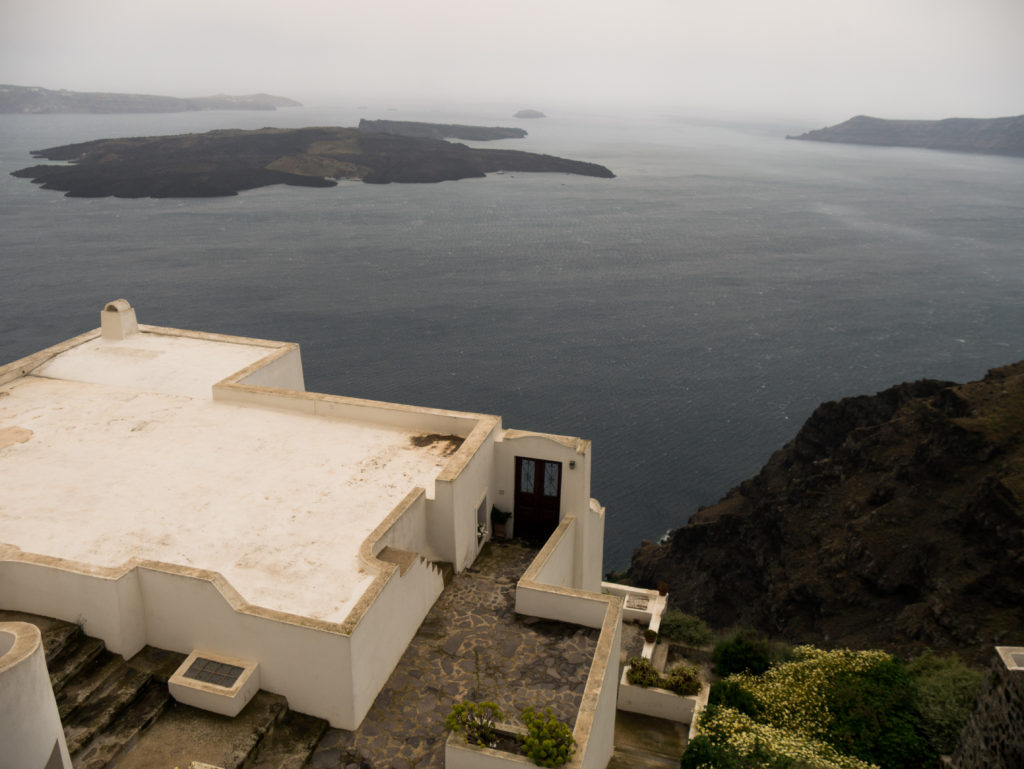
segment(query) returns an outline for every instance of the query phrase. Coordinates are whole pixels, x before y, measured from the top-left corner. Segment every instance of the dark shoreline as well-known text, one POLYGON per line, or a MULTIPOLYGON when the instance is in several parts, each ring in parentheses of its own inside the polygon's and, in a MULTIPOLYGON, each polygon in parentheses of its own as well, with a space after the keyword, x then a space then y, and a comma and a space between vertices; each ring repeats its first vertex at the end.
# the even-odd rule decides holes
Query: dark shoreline
POLYGON ((881 146, 908 147, 960 152, 1002 155, 1024 157, 1024 116, 984 119, 952 118, 941 120, 887 120, 860 115, 837 125, 811 131, 797 136, 787 136, 786 139, 881 146))
POLYGON ((614 179, 611 170, 596 164, 521 151, 478 149, 441 140, 362 132, 354 128, 321 127, 297 129, 219 130, 201 134, 105 139, 32 151, 33 157, 70 162, 66 165, 36 165, 11 172, 14 177, 27 178, 46 189, 62 191, 69 197, 210 197, 235 195, 240 191, 276 184, 312 187, 333 187, 339 179, 354 179, 369 183, 426 183, 483 177, 495 171, 552 172, 614 179))

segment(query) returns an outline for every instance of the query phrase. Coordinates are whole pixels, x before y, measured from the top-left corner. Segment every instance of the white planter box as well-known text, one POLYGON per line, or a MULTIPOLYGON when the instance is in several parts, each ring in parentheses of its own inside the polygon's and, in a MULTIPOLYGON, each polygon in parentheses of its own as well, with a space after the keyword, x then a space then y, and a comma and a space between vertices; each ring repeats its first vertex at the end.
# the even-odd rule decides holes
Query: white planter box
POLYGON ((259 666, 257 662, 230 657, 196 650, 192 652, 170 678, 168 682, 169 691, 175 700, 191 706, 231 717, 236 716, 248 703, 260 688, 259 666), (198 658, 242 669, 230 686, 226 686, 189 677, 185 675, 198 658))
MULTIPOLYGON (((507 769, 511 767, 534 767, 535 763, 524 755, 467 744, 462 734, 450 733, 445 744, 445 769, 507 769)), ((513 731, 524 732, 520 728, 513 731)))
MULTIPOLYGON (((619 686, 617 709, 670 720, 687 724, 691 723, 696 705, 701 695, 682 696, 665 689, 654 687, 642 687, 629 684, 626 677, 629 669, 628 667, 623 671, 619 686)), ((702 692, 708 688, 705 682, 702 692)))

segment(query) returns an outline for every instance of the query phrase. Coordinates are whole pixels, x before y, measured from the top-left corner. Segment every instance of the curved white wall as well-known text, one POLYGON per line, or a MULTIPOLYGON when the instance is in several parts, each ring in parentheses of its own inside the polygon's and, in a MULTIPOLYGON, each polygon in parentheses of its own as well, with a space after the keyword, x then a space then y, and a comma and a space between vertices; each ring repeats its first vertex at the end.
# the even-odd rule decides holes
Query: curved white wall
POLYGON ((48 674, 39 629, 27 622, 0 623, 0 738, 0 769, 21 769, 28 767, 43 769, 71 769, 71 763, 48 674))

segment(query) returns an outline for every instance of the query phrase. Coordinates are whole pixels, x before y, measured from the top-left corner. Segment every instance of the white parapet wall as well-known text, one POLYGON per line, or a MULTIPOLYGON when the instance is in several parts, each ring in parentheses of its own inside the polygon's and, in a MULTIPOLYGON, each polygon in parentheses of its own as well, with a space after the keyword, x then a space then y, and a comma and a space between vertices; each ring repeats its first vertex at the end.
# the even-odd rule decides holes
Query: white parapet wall
POLYGON ((565 584, 567 573, 579 574, 579 570, 566 567, 582 556, 579 551, 581 540, 576 535, 577 520, 573 515, 564 518, 518 583, 516 591, 516 612, 601 629, 573 732, 577 745, 577 751, 569 765, 575 769, 604 769, 611 757, 614 747, 614 733, 623 607, 622 597, 589 591, 565 584))
POLYGON ((0 623, 0 769, 71 769, 72 766, 47 669, 40 631, 35 625, 18 622, 0 623))
POLYGON ((304 392, 305 386, 300 351, 298 345, 286 346, 232 377, 242 384, 304 392))
POLYGON ((579 556, 576 529, 578 522, 575 516, 566 516, 560 523, 517 584, 515 611, 520 614, 573 623, 595 628, 602 628, 605 620, 609 596, 578 589, 573 583, 572 577, 576 573, 575 562, 579 556))
POLYGON ((91 569, 78 564, 22 553, 9 547, 0 553, 0 594, 5 595, 5 608, 31 612, 82 623, 88 633, 105 641, 111 650, 129 658, 147 644, 187 654, 198 648, 259 661, 263 689, 286 696, 294 710, 319 715, 338 728, 357 728, 425 615, 443 589, 443 579, 434 567, 421 559, 405 575, 392 563, 375 562, 380 572, 369 592, 343 624, 330 623, 251 606, 217 573, 149 561, 134 562, 116 570, 91 569))
POLYGON ((623 620, 631 622, 636 622, 653 629, 657 631, 660 627, 660 621, 667 604, 667 596, 661 595, 657 591, 609 582, 602 582, 602 592, 609 594, 621 596, 624 601, 623 620))
POLYGON ((431 543, 435 548, 446 547, 442 560, 452 563, 456 572, 460 572, 474 561, 479 552, 479 545, 476 534, 477 512, 482 503, 488 512, 493 499, 491 482, 495 460, 495 440, 501 428, 500 420, 493 418, 479 421, 463 442, 456 454, 435 480, 435 499, 429 507, 431 524, 431 543), (443 539, 435 535, 441 532, 446 533, 443 539))

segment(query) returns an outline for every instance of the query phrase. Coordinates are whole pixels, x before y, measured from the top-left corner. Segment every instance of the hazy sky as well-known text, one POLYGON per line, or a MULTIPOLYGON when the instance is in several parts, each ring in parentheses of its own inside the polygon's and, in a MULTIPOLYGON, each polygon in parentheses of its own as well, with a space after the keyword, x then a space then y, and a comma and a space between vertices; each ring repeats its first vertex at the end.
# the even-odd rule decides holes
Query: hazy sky
POLYGON ((1024 0, 585 0, 90 0, 0 0, 0 82, 77 90, 130 91, 184 96, 265 91, 304 100, 320 95, 360 101, 410 98, 476 100, 556 111, 562 105, 629 106, 647 104, 686 111, 709 109, 770 116, 823 118, 834 122, 859 113, 888 117, 998 116, 1024 113, 1024 0))

